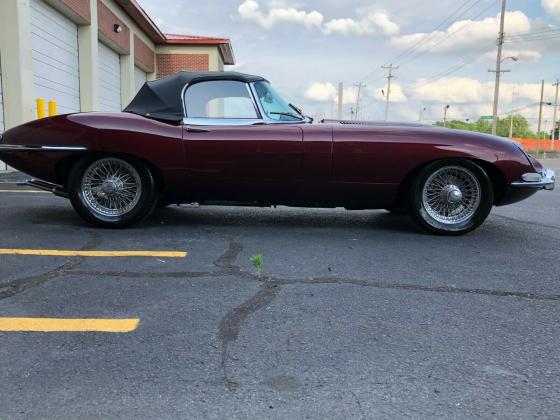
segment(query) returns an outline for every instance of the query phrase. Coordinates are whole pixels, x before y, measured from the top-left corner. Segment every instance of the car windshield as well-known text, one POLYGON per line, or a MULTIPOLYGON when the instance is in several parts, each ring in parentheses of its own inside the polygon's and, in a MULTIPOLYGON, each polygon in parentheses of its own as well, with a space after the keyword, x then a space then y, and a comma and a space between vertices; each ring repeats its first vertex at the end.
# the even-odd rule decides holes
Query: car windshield
POLYGON ((262 82, 256 82, 254 86, 263 109, 269 118, 278 121, 302 121, 303 117, 297 113, 298 112, 276 92, 268 82, 260 81, 262 82))

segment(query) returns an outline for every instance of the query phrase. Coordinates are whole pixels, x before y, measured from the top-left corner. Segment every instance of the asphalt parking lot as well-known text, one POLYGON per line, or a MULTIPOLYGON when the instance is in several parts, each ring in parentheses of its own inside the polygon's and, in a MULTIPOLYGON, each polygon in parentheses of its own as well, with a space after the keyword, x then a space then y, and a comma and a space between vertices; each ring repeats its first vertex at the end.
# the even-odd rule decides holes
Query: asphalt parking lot
MULTIPOLYGON (((560 403, 560 190, 541 192, 521 204, 494 209, 488 221, 474 233, 458 238, 426 236, 406 218, 379 211, 197 207, 166 208, 133 229, 114 231, 93 229, 83 224, 66 200, 16 185, 11 175, 0 177, 0 377, 0 419, 74 418, 345 418, 558 418, 560 403), (259 273, 249 257, 260 254, 264 260, 259 273)), ((560 170, 560 160, 545 163, 560 170)))

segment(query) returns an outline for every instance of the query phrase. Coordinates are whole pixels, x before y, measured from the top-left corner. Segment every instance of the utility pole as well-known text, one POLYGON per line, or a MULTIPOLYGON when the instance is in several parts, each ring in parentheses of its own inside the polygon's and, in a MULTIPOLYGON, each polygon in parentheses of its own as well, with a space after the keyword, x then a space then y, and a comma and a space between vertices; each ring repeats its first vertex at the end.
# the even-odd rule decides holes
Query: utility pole
POLYGON ((541 89, 540 101, 539 106, 540 104, 539 111, 538 124, 537 137, 540 136, 542 124, 542 119, 544 100, 544 80, 542 80, 541 89))
POLYGON ((388 121, 389 109, 390 100, 391 86, 391 81, 393 77, 394 79, 393 70, 397 70, 400 68, 397 66, 393 66, 393 64, 389 64, 391 65, 386 65, 382 66, 382 69, 388 70, 389 72, 387 77, 388 81, 386 100, 385 121, 388 121))
MULTIPOLYGON (((552 141, 556 140, 556 135, 557 115, 558 106, 559 94, 560 80, 557 79, 556 83, 552 85, 556 87, 556 90, 554 106, 553 123, 552 130, 552 141)), ((559 131, 559 136, 560 134, 560 129, 559 131)))
POLYGON ((502 50, 504 42, 505 31, 504 30, 505 20, 506 4, 507 0, 502 0, 501 14, 500 21, 500 31, 498 36, 497 45, 498 46, 497 51, 496 69, 495 70, 496 74, 495 85, 494 100, 493 111, 492 134, 496 135, 497 131, 498 115, 499 95, 500 85, 500 79, 502 71, 501 69, 502 57, 502 50))
POLYGON ((513 115, 514 111, 515 91, 515 85, 513 85, 512 92, 511 112, 510 119, 510 123, 509 138, 512 139, 513 137, 513 115))
POLYGON ((450 107, 450 105, 446 105, 444 109, 444 126, 446 129, 447 125, 447 114, 450 107))
POLYGON ((341 120, 343 116, 343 83, 341 82, 339 82, 338 87, 338 119, 341 120))
POLYGON ((364 88, 367 86, 361 82, 357 84, 354 84, 353 86, 358 88, 357 94, 356 107, 356 111, 355 118, 356 120, 360 117, 358 117, 360 109, 360 96, 362 88, 364 88))

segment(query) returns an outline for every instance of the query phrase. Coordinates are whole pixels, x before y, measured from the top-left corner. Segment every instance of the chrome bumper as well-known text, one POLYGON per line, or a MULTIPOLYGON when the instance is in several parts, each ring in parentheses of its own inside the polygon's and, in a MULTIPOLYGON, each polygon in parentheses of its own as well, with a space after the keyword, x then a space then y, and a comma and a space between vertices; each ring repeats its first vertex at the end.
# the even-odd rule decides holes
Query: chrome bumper
POLYGON ((511 187, 525 188, 529 188, 551 190, 555 189, 555 172, 550 169, 546 169, 540 173, 532 173, 524 174, 521 181, 516 181, 511 183, 511 187))

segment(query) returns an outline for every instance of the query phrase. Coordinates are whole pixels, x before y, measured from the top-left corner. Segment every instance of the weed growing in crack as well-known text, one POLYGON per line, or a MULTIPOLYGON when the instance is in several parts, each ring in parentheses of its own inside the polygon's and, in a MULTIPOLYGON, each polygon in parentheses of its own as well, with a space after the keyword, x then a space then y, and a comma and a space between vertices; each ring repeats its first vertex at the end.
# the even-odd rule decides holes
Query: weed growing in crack
POLYGON ((257 272, 258 273, 256 274, 260 276, 262 272, 262 268, 263 260, 262 255, 258 254, 259 255, 254 255, 250 257, 250 259, 253 265, 257 272))

